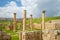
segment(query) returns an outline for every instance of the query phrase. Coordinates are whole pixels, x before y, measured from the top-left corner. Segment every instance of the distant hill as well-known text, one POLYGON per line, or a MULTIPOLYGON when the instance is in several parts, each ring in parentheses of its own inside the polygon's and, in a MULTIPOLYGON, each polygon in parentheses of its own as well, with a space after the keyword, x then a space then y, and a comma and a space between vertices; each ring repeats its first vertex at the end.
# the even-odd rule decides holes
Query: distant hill
MULTIPOLYGON (((13 21, 13 18, 0 18, 0 21, 13 21)), ((18 17, 17 20, 18 21, 22 20, 22 18, 19 19, 18 17)))

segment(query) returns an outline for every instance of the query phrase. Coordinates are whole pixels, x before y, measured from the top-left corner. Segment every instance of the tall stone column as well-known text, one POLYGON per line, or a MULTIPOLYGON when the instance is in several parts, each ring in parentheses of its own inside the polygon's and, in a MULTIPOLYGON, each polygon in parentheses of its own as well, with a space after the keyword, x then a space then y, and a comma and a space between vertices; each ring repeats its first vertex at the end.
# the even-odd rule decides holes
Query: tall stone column
POLYGON ((14 13, 14 19, 13 26, 13 30, 16 31, 16 13, 14 13))
POLYGON ((46 40, 44 39, 45 35, 44 37, 45 31, 44 28, 45 30, 45 11, 43 9, 42 14, 42 23, 41 30, 42 28, 41 33, 43 32, 44 34, 41 34, 41 36, 42 40, 46 40))
POLYGON ((46 29, 45 28, 45 11, 43 9, 42 14, 42 30, 46 29))
POLYGON ((25 35, 26 23, 26 10, 24 10, 23 17, 23 29, 22 36, 22 40, 26 40, 25 37, 26 33, 25 35))
POLYGON ((2 31, 2 24, 0 22, 0 31, 2 31))
POLYGON ((23 17, 23 31, 25 31, 26 25, 26 10, 24 10, 23 17))
POLYGON ((0 40, 2 40, 2 24, 0 22, 0 40))
POLYGON ((0 40, 3 40, 2 33, 2 23, 0 23, 0 40))
POLYGON ((30 27, 32 31, 32 24, 33 26, 32 19, 32 13, 30 16, 30 27))

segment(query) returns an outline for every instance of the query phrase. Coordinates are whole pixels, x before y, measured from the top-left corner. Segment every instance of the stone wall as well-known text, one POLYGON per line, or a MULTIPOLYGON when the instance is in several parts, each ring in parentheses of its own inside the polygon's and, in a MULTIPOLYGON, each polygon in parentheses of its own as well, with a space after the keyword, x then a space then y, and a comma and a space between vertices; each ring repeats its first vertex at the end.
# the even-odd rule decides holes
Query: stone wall
POLYGON ((21 39, 19 40, 23 40, 25 38, 25 40, 41 40, 42 39, 41 36, 41 32, 39 31, 31 31, 29 32, 23 32, 20 34, 21 38, 20 36, 21 39), (25 35, 22 34, 26 33, 25 34, 25 35), (23 39, 22 38, 23 36, 23 39))
POLYGON ((60 40, 60 30, 44 30, 43 39, 44 40, 60 40))
POLYGON ((55 24, 53 23, 45 23, 45 29, 54 30, 55 28, 55 24))
POLYGON ((41 29, 41 24, 35 23, 34 23, 32 28, 41 29))
POLYGON ((60 23, 60 20, 51 20, 52 23, 60 23))
POLYGON ((0 31, 0 40, 11 40, 11 36, 7 34, 4 32, 0 31))
POLYGON ((58 34, 57 39, 60 40, 60 35, 59 36, 58 34))
POLYGON ((2 32, 0 30, 0 40, 2 40, 2 32))
POLYGON ((5 27, 6 30, 13 30, 13 24, 6 24, 5 27))
POLYGON ((46 30, 43 35, 43 40, 56 40, 56 35, 54 31, 55 30, 46 30), (48 31, 47 33, 45 32, 48 31))
MULTIPOLYGON (((60 23, 45 23, 45 29, 56 30, 60 30, 60 23)), ((34 25, 33 23, 33 28, 41 29, 41 26, 43 25, 36 23, 34 25)))
POLYGON ((56 23, 55 25, 55 29, 58 30, 60 30, 60 23, 56 23))

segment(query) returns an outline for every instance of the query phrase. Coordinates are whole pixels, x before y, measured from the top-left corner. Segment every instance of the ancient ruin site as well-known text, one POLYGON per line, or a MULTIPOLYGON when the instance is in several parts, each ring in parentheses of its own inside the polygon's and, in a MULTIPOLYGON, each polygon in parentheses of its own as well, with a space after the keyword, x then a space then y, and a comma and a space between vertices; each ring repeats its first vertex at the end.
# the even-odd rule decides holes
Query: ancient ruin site
POLYGON ((43 0, 1 0, 0 3, 0 40, 60 40, 60 4, 59 6, 60 2, 59 0, 52 0, 54 1, 50 0, 45 0, 47 1, 43 0))

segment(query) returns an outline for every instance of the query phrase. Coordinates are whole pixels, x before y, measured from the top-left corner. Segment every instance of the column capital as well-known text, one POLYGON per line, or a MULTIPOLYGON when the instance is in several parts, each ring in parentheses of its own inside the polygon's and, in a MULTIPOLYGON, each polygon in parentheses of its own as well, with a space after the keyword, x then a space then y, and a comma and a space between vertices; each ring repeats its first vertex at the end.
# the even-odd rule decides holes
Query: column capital
POLYGON ((16 13, 13 14, 16 15, 16 13))
POLYGON ((45 10, 43 10, 42 13, 45 13, 45 10))
POLYGON ((32 14, 29 15, 32 16, 32 14))

